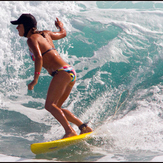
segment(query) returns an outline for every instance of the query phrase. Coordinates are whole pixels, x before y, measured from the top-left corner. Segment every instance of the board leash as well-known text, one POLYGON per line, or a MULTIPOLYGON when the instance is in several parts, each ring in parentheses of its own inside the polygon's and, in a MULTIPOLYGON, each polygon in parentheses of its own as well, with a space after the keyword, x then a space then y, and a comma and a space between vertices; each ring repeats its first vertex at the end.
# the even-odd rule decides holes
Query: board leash
POLYGON ((114 118, 116 114, 120 108, 125 102, 127 99, 129 95, 129 90, 125 90, 127 89, 123 90, 123 92, 120 94, 119 99, 117 103, 114 115, 109 119, 109 121, 114 118), (121 103, 119 107, 118 108, 119 102, 124 91, 126 91, 127 91, 128 95, 127 93, 127 98, 121 103))
MULTIPOLYGON (((126 101, 129 95, 129 90, 125 89, 124 89, 121 94, 120 93, 119 99, 116 106, 114 114, 107 122, 107 123, 112 120, 120 109, 120 108, 126 101), (127 91, 128 95, 127 93, 127 98, 121 103, 119 107, 118 106, 122 95, 124 91, 127 91)), ((89 121, 85 123, 89 124, 87 123, 93 123, 91 121, 89 121)), ((100 124, 101 124, 101 123, 100 122, 100 124)))

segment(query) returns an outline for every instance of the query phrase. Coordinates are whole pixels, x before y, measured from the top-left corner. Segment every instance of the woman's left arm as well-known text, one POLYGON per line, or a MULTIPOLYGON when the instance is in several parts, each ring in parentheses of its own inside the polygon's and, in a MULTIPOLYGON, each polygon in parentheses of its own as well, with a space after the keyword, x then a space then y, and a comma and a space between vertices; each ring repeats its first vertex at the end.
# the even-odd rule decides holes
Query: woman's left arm
POLYGON ((41 53, 37 40, 33 38, 29 38, 27 41, 27 43, 29 47, 32 51, 35 56, 35 65, 34 80, 28 85, 28 89, 31 90, 35 87, 34 86, 38 83, 38 79, 42 68, 43 62, 41 53))
POLYGON ((63 38, 66 37, 67 34, 66 31, 63 26, 63 23, 61 21, 60 22, 58 18, 56 18, 57 20, 55 22, 56 27, 61 30, 59 32, 45 31, 48 33, 52 40, 58 40, 63 38))

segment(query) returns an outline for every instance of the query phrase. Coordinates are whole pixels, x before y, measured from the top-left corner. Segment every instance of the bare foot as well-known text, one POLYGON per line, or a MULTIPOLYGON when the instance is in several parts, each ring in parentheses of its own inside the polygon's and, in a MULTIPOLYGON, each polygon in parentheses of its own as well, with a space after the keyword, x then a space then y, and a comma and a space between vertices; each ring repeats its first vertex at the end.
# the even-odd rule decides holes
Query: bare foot
POLYGON ((81 134, 91 132, 93 131, 90 127, 86 126, 88 127, 83 127, 81 132, 79 133, 81 134))
POLYGON ((70 132, 69 132, 64 135, 62 139, 74 136, 77 136, 77 134, 74 130, 70 132))

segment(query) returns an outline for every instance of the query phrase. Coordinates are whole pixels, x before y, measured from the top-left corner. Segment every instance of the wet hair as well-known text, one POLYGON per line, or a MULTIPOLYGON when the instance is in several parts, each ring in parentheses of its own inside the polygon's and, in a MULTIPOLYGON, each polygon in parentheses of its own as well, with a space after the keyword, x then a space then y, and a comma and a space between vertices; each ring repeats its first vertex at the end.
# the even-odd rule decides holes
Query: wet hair
POLYGON ((32 28, 32 32, 31 30, 32 34, 39 34, 43 36, 45 39, 45 35, 43 31, 38 31, 37 28, 32 28))

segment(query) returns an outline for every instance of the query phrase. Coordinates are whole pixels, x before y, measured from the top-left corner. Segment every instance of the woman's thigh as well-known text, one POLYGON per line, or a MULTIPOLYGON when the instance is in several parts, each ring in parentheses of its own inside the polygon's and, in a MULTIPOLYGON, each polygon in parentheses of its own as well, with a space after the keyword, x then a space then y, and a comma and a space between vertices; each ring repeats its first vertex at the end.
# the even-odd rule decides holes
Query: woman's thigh
POLYGON ((64 92, 57 103, 57 106, 61 108, 61 107, 64 102, 68 97, 69 96, 74 84, 75 84, 75 81, 71 82, 70 82, 66 88, 64 92))
POLYGON ((67 72, 63 71, 59 71, 58 74, 57 74, 53 77, 51 82, 49 86, 49 88, 47 94, 46 103, 45 105, 49 104, 50 106, 53 103, 57 105, 57 104, 61 98, 62 97, 64 96, 65 92, 67 92, 67 88, 69 84, 71 81, 71 77, 67 72))

